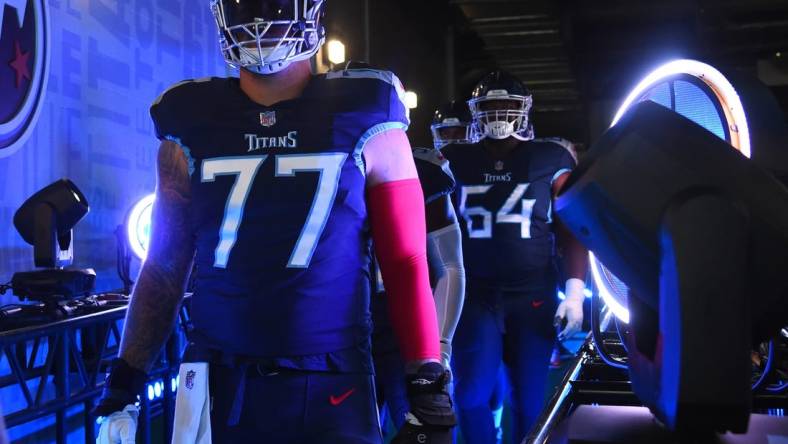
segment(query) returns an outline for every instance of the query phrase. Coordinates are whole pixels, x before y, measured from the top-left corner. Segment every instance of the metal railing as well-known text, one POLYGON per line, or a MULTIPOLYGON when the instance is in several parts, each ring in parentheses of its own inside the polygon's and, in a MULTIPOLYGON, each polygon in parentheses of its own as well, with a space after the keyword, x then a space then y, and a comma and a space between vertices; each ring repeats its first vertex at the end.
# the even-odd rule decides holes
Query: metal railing
MULTIPOLYGON (((0 376, 0 390, 17 387, 23 399, 24 407, 15 409, 4 408, 6 427, 13 428, 50 415, 55 415, 55 441, 59 444, 68 442, 67 409, 79 404, 83 404, 85 443, 95 443, 96 418, 89 414, 97 397, 101 395, 107 366, 117 355, 127 306, 123 305, 43 324, 0 331, 0 359, 6 357, 11 372, 0 376)), ((180 356, 185 343, 184 329, 188 323, 188 311, 185 306, 180 312, 178 325, 149 374, 149 381, 163 381, 160 396, 141 395, 141 409, 137 435, 138 441, 147 444, 151 442, 151 419, 163 414, 162 442, 170 442, 175 396, 171 383, 177 375, 180 356)))

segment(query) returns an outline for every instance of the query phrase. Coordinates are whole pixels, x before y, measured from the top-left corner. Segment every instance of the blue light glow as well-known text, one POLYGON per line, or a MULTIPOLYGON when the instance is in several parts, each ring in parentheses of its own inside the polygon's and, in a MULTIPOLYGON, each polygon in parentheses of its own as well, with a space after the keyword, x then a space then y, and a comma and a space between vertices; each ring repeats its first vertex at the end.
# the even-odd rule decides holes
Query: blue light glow
POLYGON ((149 401, 152 401, 154 398, 154 390, 153 386, 149 384, 147 387, 147 393, 149 401))
MULTIPOLYGON (((589 299, 591 298, 593 294, 592 292, 589 288, 585 288, 583 291, 585 298, 589 299)), ((557 295, 558 299, 562 301, 566 299, 564 292, 560 291, 558 291, 557 295)))
POLYGON ((150 194, 139 201, 132 209, 126 223, 128 244, 133 252, 139 259, 144 261, 147 255, 150 240, 151 228, 152 211, 155 198, 155 194, 150 194))

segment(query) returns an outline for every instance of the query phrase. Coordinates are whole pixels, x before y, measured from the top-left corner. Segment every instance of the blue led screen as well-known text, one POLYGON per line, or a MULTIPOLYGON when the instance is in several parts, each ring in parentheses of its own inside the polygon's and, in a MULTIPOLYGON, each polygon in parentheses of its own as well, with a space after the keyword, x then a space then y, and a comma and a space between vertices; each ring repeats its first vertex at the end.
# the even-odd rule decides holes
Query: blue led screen
MULTIPOLYGON (((15 271, 33 270, 33 249, 18 236, 12 221, 15 210, 35 191, 64 176, 73 180, 89 200, 90 214, 75 228, 75 267, 96 269, 98 290, 105 291, 122 287, 116 272, 116 244, 114 232, 133 203, 154 190, 157 143, 148 111, 150 104, 170 85, 183 79, 227 74, 219 49, 208 0, 1 0, 0 5, 0 283, 8 282, 15 271)), ((29 443, 53 442, 53 415, 9 429, 12 442, 29 443)), ((0 404, 6 415, 27 406, 22 390, 13 385, 0 391, 0 404)), ((85 442, 80 404, 68 411, 68 442, 85 442)), ((44 401, 51 399, 55 390, 51 375, 43 389, 44 401)), ((11 377, 7 359, 0 359, 0 376, 11 377)), ((0 305, 19 302, 10 292, 0 298, 0 305)), ((28 385, 34 396, 39 385, 34 379, 28 385)))
POLYGON ((673 86, 675 93, 675 111, 702 126, 720 138, 726 140, 726 135, 723 126, 723 122, 717 108, 708 94, 708 93, 696 85, 686 81, 678 80, 673 82, 673 86))
POLYGON ((659 83, 643 93, 639 101, 650 100, 676 112, 702 126, 723 140, 727 140, 723 117, 712 100, 711 91, 707 91, 696 84, 685 80, 672 80, 659 83))
MULTIPOLYGON (((133 203, 154 189, 157 142, 147 110, 154 99, 172 83, 188 78, 226 74, 216 39, 216 32, 208 1, 165 0, 16 0, 0 2, 0 103, 0 195, 0 283, 7 283, 14 272, 33 269, 32 248, 20 238, 13 226, 13 214, 23 201, 40 188, 62 177, 72 179, 86 196, 90 205, 90 213, 77 227, 75 233, 75 266, 97 270, 97 290, 108 290, 122 287, 115 271, 115 240, 113 232, 133 203), (10 146, 8 141, 18 134, 5 126, 15 108, 45 65, 35 61, 37 53, 48 53, 50 63, 37 119, 32 120, 26 143, 10 146), (48 44, 36 45, 36 33, 49 39, 48 44)), ((15 302, 16 298, 7 293, 0 301, 4 303, 15 302)))

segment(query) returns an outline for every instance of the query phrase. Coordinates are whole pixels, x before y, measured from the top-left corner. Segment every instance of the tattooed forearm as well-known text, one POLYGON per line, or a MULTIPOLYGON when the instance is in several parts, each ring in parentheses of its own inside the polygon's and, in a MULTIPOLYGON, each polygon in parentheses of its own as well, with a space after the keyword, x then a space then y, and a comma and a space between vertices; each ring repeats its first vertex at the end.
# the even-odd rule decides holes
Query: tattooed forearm
POLYGON ((158 154, 158 181, 154 208, 149 252, 132 295, 131 302, 127 314, 120 347, 120 356, 131 366, 148 372, 170 334, 175 322, 193 260, 195 248, 188 216, 191 199, 191 193, 187 160, 181 148, 173 142, 163 142, 158 154))

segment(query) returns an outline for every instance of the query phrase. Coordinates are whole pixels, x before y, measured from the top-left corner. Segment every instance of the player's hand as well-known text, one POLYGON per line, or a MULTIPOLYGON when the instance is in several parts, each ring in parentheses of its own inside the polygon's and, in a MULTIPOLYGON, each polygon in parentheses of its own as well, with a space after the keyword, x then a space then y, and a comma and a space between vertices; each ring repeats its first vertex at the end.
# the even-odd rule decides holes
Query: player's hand
POLYGON ((96 440, 96 444, 135 444, 136 440, 136 432, 139 413, 139 409, 136 405, 130 404, 124 407, 121 411, 117 411, 104 418, 101 423, 99 432, 96 440))
POLYGON ((450 374, 440 363, 432 362, 422 365, 416 374, 407 376, 406 381, 410 410, 406 417, 406 423, 400 430, 391 444, 452 444, 452 429, 456 424, 456 419, 451 398, 447 391, 447 387, 450 381, 450 374))
POLYGON ((118 358, 112 362, 102 395, 98 403, 91 413, 94 416, 100 418, 100 429, 96 440, 96 444, 135 444, 135 440, 139 411, 136 402, 146 383, 147 375, 143 371, 133 368, 122 359, 118 358))
POLYGON ((585 287, 584 282, 579 279, 573 278, 566 281, 565 300, 560 303, 556 311, 554 319, 554 325, 559 328, 563 320, 566 319, 566 326, 558 335, 558 340, 562 341, 572 336, 581 330, 583 321, 583 304, 585 297, 583 292, 585 287))

